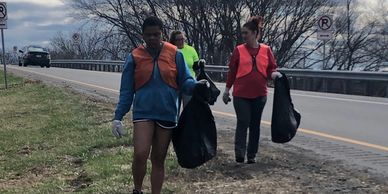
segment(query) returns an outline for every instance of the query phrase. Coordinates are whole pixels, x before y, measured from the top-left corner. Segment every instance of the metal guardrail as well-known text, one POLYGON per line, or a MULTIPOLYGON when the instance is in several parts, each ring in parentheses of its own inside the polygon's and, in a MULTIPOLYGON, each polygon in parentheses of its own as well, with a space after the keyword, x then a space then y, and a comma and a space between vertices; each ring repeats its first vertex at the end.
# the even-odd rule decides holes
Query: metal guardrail
MULTIPOLYGON (((296 77, 324 78, 333 79, 363 80, 370 81, 388 81, 388 72, 366 72, 344 71, 315 70, 297 69, 289 69, 281 68, 278 70, 284 73, 291 77, 295 76, 296 77)), ((124 61, 113 61, 91 60, 52 60, 51 65, 55 67, 82 69, 102 71, 121 72, 123 67, 124 61)), ((229 69, 227 66, 206 65, 206 71, 210 72, 219 73, 227 73, 229 69)))
POLYGON ((119 72, 123 71, 123 67, 124 61, 113 61, 93 60, 52 60, 51 62, 51 66, 55 67, 66 68, 77 69, 81 69, 97 71, 119 72))
MULTIPOLYGON (((296 69, 286 69, 282 68, 278 70, 287 75, 289 79, 291 88, 299 90, 323 92, 350 94, 383 97, 388 97, 388 72, 365 72, 343 71, 329 71, 296 69)), ((122 72, 124 61, 112 61, 90 60, 51 60, 51 66, 56 67, 63 68, 82 69, 95 71, 122 72)), ((222 82, 226 80, 227 74, 229 68, 226 66, 206 65, 206 70, 210 76, 215 81, 222 82)))

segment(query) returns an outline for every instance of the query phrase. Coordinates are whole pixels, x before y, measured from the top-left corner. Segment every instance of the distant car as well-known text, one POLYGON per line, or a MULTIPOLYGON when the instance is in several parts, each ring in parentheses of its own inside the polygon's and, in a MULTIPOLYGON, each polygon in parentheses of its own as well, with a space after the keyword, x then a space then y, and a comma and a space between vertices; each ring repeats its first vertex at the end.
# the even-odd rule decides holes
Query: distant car
POLYGON ((29 46, 25 47, 21 50, 18 52, 22 54, 19 57, 19 66, 27 66, 32 65, 43 67, 41 68, 45 67, 49 68, 50 66, 51 58, 49 52, 45 49, 41 47, 37 46, 29 46))

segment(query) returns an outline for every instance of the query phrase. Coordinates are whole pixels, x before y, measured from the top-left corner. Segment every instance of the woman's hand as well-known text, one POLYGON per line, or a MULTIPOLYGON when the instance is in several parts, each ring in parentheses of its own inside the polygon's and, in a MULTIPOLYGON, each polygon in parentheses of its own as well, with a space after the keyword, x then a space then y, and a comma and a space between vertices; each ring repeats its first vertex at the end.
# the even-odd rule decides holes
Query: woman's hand
POLYGON ((127 133, 124 129, 122 122, 119 120, 114 120, 112 123, 112 133, 116 138, 120 138, 126 135, 127 133))
POLYGON ((273 72, 271 75, 272 80, 275 80, 277 78, 281 78, 283 75, 279 72, 273 72))
POLYGON ((229 88, 226 88, 223 95, 223 102, 227 105, 231 100, 229 90, 229 88))

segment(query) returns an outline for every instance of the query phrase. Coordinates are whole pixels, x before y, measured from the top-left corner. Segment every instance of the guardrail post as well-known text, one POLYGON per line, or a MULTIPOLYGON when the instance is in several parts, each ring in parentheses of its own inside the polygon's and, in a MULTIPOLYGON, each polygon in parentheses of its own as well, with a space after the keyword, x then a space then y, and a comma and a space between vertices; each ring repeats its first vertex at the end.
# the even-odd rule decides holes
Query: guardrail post
POLYGON ((294 89, 294 84, 293 77, 291 76, 289 77, 288 78, 291 90, 292 89, 294 89))
POLYGON ((348 94, 348 81, 347 80, 343 80, 342 84, 343 82, 343 92, 344 94, 348 94))
POLYGON ((322 84, 322 88, 323 92, 327 92, 328 90, 328 80, 324 78, 323 77, 322 84))
POLYGON ((308 90, 308 78, 303 78, 303 90, 308 90))
POLYGON ((387 97, 388 99, 388 83, 384 84, 386 85, 386 90, 385 97, 387 97))

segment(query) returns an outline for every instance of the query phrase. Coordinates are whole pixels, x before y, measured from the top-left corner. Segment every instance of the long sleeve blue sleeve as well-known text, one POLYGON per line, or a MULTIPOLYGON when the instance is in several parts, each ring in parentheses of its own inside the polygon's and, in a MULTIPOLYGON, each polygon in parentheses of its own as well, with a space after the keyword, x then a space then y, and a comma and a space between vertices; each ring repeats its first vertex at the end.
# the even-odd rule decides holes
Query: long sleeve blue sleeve
POLYGON ((131 107, 133 101, 134 91, 134 63, 132 55, 129 55, 126 60, 124 64, 124 67, 121 78, 121 83, 120 90, 119 101, 116 108, 114 120, 121 120, 129 111, 131 107))
POLYGON ((184 94, 189 95, 191 96, 193 92, 195 86, 197 82, 196 81, 191 75, 190 71, 187 66, 182 53, 180 52, 182 51, 177 51, 176 58, 176 62, 178 73, 178 82, 179 88, 184 94))

